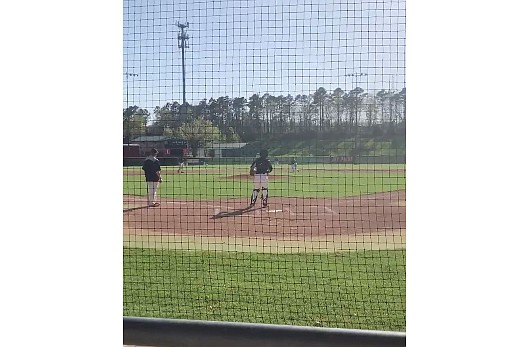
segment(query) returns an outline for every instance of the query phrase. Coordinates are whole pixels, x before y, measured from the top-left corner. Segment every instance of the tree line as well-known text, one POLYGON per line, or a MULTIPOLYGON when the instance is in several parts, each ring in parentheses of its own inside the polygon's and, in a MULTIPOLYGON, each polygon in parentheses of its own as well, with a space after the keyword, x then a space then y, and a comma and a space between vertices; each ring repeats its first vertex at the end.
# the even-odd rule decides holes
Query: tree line
POLYGON ((275 138, 289 135, 302 136, 306 134, 332 132, 348 137, 361 133, 375 135, 392 134, 397 130, 404 132, 406 121, 406 87, 399 91, 381 90, 374 94, 368 93, 359 87, 346 92, 339 88, 329 92, 321 86, 314 93, 307 95, 283 95, 275 96, 268 93, 261 95, 255 93, 247 99, 243 97, 232 98, 225 96, 201 100, 197 105, 187 104, 183 105, 176 101, 169 102, 162 106, 156 106, 152 114, 146 109, 136 106, 131 106, 123 110, 123 131, 125 139, 130 141, 137 136, 146 135, 160 135, 182 137, 192 141, 194 136, 198 135, 197 146, 201 146, 206 142, 249 142, 269 138, 275 138))

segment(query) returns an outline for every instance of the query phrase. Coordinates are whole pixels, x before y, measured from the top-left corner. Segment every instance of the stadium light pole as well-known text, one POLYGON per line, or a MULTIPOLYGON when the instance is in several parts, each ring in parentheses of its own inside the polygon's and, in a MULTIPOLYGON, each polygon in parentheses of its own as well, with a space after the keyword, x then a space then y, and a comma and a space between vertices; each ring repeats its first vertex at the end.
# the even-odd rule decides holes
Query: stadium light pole
POLYGON ((181 48, 182 56, 182 70, 183 92, 183 105, 186 105, 186 101, 185 80, 185 48, 189 48, 188 42, 189 38, 189 36, 185 31, 185 29, 189 27, 189 21, 184 24, 177 22, 177 26, 181 29, 181 31, 178 35, 178 47, 181 48))
MULTIPOLYGON (((128 83, 129 77, 137 77, 138 75, 139 74, 125 72, 124 74, 126 78, 126 110, 128 113, 129 105, 129 94, 128 83)), ((130 122, 128 119, 127 124, 127 144, 131 143, 130 142, 130 122)))
MULTIPOLYGON (((368 74, 366 73, 362 73, 356 72, 358 73, 353 73, 347 74, 344 76, 351 77, 355 77, 355 89, 357 89, 358 85, 358 77, 363 76, 368 76, 368 74)), ((356 91, 356 125, 357 123, 357 119, 358 113, 357 108, 358 98, 358 94, 356 91)))
POLYGON ((356 92, 355 107, 355 118, 356 122, 355 126, 355 130, 354 157, 354 164, 358 164, 358 155, 357 151, 358 143, 357 145, 358 139, 358 96, 359 94, 357 90, 358 86, 358 77, 363 76, 368 76, 368 74, 367 73, 359 72, 354 72, 356 73, 351 73, 344 75, 347 77, 355 77, 355 88, 356 92))

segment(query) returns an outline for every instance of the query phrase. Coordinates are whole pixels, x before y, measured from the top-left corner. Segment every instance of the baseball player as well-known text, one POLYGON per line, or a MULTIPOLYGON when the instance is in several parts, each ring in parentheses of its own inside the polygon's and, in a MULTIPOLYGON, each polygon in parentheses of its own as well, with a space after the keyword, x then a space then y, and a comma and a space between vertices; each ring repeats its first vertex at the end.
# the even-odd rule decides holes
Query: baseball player
POLYGON ((181 159, 179 166, 178 173, 183 173, 184 171, 184 167, 185 169, 187 165, 187 161, 184 157, 183 159, 181 159))
POLYGON ((295 158, 293 157, 291 161, 291 172, 295 172, 300 170, 297 169, 297 162, 295 158))
POLYGON ((143 164, 142 169, 144 171, 145 177, 147 184, 147 195, 148 199, 147 199, 149 207, 156 207, 160 205, 160 203, 156 201, 156 194, 159 184, 162 180, 160 171, 161 170, 158 158, 157 160, 158 149, 152 148, 149 155, 145 160, 143 164))
POLYGON ((250 172, 253 176, 253 182, 254 186, 251 198, 250 206, 255 206, 256 201, 261 189, 262 193, 262 207, 267 207, 268 195, 268 175, 273 169, 273 168, 270 162, 267 158, 268 154, 267 150, 264 149, 260 151, 259 158, 256 158, 253 162, 250 167, 250 172))

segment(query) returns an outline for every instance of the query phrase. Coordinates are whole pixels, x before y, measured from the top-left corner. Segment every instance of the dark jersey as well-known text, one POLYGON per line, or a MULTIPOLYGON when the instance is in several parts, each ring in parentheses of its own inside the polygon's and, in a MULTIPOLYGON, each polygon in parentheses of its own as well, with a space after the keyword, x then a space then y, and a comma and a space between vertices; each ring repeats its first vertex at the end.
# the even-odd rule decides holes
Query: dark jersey
POLYGON ((270 173, 273 169, 273 168, 270 162, 267 158, 258 158, 253 161, 253 162, 251 166, 252 168, 256 167, 256 174, 265 174, 270 173))
POLYGON ((161 170, 159 162, 156 158, 147 158, 144 162, 143 167, 142 165, 142 170, 144 170, 145 176, 147 182, 158 182, 159 180, 159 175, 156 173, 161 170))

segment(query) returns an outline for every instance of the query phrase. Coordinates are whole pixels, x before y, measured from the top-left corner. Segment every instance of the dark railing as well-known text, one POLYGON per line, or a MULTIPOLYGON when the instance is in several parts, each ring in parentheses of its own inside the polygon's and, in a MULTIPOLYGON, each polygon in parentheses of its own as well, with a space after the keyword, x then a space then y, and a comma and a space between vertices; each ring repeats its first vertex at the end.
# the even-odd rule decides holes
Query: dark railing
POLYGON ((406 334, 401 332, 393 332, 309 327, 245 323, 223 322, 188 320, 123 317, 123 327, 124 345, 130 345, 164 347, 283 347, 375 347, 406 346, 406 334))

